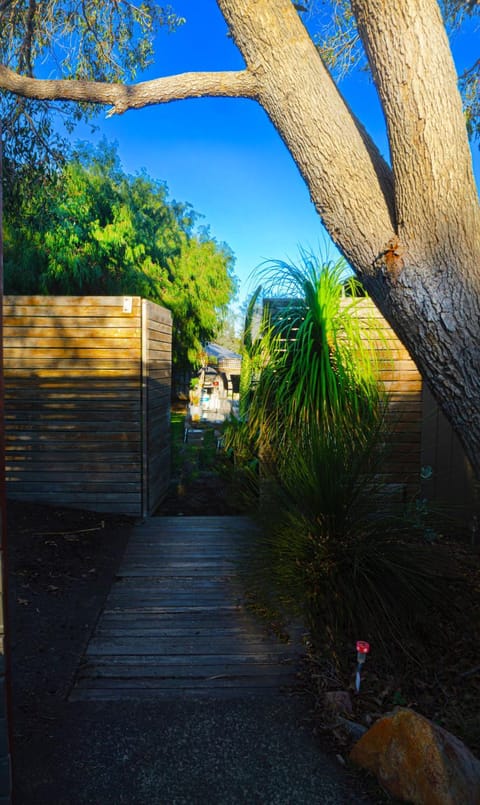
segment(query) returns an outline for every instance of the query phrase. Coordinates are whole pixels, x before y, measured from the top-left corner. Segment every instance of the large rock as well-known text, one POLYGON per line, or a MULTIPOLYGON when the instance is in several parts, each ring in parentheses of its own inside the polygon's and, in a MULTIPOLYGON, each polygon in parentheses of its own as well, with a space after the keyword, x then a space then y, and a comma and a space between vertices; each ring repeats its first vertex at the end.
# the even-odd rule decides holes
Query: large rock
POLYGON ((398 708, 395 712, 378 720, 353 747, 350 757, 354 763, 374 773, 383 787, 398 799, 418 805, 480 805, 480 763, 459 739, 410 709, 398 708))

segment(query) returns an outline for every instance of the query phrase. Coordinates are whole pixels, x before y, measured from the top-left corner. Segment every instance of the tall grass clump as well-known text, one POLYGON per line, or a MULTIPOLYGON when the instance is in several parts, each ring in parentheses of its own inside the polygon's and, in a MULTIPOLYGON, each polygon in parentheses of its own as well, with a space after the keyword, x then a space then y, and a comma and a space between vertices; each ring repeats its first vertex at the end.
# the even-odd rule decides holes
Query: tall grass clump
POLYGON ((251 362, 256 361, 257 376, 248 393, 248 407, 242 421, 233 432, 237 450, 243 444, 246 453, 260 457, 260 510, 263 537, 254 544, 253 575, 255 589, 275 608, 302 617, 315 643, 337 647, 360 637, 387 646, 411 645, 410 638, 432 633, 432 607, 439 607, 444 597, 441 573, 430 546, 421 544, 402 513, 391 509, 386 491, 380 480, 389 440, 388 398, 379 380, 378 343, 381 337, 373 323, 366 320, 358 285, 354 278, 345 281, 345 262, 323 264, 312 255, 302 254, 300 265, 272 262, 261 271, 265 312, 262 337, 249 345, 251 362))

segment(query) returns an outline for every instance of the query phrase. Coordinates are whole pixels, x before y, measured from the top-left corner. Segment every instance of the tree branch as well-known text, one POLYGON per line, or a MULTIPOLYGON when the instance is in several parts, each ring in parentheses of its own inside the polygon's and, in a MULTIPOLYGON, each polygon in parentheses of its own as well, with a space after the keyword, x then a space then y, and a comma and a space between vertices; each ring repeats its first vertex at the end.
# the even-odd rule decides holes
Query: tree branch
POLYGON ((0 89, 25 97, 41 100, 58 100, 84 102, 112 105, 108 115, 121 114, 129 110, 194 97, 235 97, 256 98, 258 94, 257 80, 253 72, 248 70, 237 71, 185 73, 151 80, 132 85, 114 84, 86 80, 40 79, 22 76, 0 64, 0 89))

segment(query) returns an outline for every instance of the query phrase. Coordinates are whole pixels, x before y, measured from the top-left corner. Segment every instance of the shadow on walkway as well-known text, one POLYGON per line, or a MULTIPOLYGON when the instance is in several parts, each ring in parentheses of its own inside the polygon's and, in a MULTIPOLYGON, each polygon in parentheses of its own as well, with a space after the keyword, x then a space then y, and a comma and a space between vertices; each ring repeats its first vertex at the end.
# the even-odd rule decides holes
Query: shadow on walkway
POLYGON ((210 695, 216 698, 276 694, 283 687, 293 684, 302 646, 285 645, 267 631, 246 609, 236 570, 249 535, 256 525, 246 517, 156 517, 148 520, 134 529, 118 574, 87 650, 85 661, 71 696, 72 700, 100 700, 153 699, 210 695))
POLYGON ((17 722, 16 805, 302 805, 347 805, 370 802, 359 788, 359 780, 322 751, 312 729, 308 701, 290 691, 296 665, 296 648, 277 643, 245 612, 235 574, 236 554, 249 523, 243 518, 160 518, 129 530, 124 561, 114 564, 110 552, 117 551, 119 532, 114 522, 101 547, 94 520, 85 522, 85 536, 78 535, 72 513, 71 533, 64 529, 54 548, 51 533, 60 529, 53 523, 48 525, 40 548, 37 530, 21 553, 30 562, 34 551, 54 553, 65 568, 65 575, 55 577, 56 592, 48 591, 50 578, 43 594, 32 575, 27 593, 23 591, 24 571, 17 578, 16 594, 28 598, 28 606, 17 606, 17 653, 23 668, 14 676, 28 687, 15 691, 17 722), (43 655, 34 658, 31 647, 20 648, 28 637, 43 655), (107 567, 120 569, 113 581, 107 567))

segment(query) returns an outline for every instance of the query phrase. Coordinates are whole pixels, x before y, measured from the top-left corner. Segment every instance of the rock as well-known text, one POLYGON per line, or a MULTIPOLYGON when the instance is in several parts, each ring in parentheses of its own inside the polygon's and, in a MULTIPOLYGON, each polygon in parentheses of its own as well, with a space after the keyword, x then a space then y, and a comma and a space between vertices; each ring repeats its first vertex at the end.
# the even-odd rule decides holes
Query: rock
POLYGON ((333 691, 325 693, 324 698, 325 707, 329 710, 338 713, 352 714, 353 710, 351 698, 347 691, 333 691))
POLYGON ((424 717, 407 708, 398 708, 375 723, 355 745, 350 754, 350 759, 358 765, 374 773, 383 787, 397 799, 420 805, 480 805, 480 763, 460 740, 424 717))

